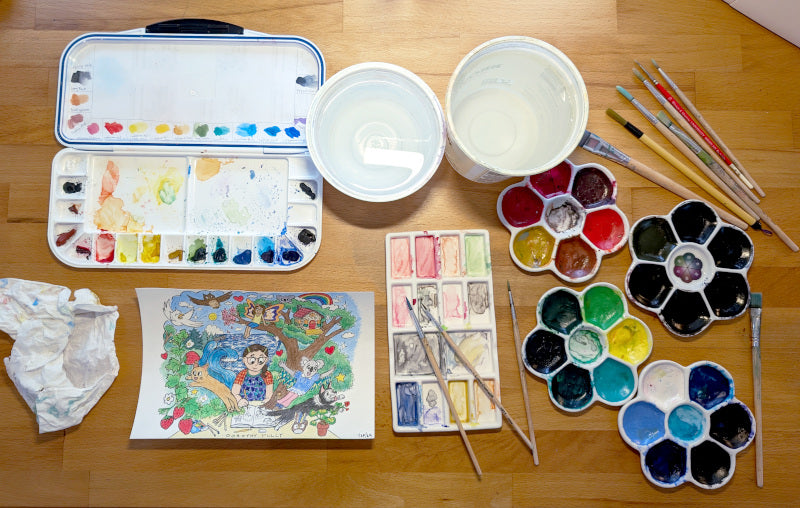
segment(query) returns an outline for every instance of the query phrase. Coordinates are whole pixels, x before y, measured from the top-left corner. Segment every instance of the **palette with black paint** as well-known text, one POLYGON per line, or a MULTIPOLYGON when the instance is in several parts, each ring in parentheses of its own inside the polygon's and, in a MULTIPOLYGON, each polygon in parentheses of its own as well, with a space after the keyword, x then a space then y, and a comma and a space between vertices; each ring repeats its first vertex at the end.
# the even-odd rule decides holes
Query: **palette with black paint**
POLYGON ((324 59, 312 42, 294 36, 272 36, 231 26, 231 35, 210 35, 202 30, 197 33, 157 33, 157 27, 110 34, 85 34, 70 42, 61 56, 55 133, 65 148, 53 160, 48 238, 51 249, 61 262, 81 268, 188 268, 242 270, 292 270, 307 264, 317 252, 321 236, 322 180, 306 151, 305 124, 311 101, 324 80, 324 59))
POLYGON ((618 416, 618 427, 623 440, 640 453, 642 471, 648 480, 659 487, 672 488, 688 482, 704 489, 720 488, 729 482, 735 470, 736 456, 752 442, 756 432, 755 420, 749 408, 735 397, 734 381, 726 369, 713 362, 701 361, 685 367, 668 360, 660 360, 650 364, 641 371, 639 394, 622 408, 618 416))
POLYGON ((644 322, 629 314, 623 293, 612 284, 596 283, 579 292, 566 287, 556 287, 544 293, 537 306, 537 325, 527 336, 521 345, 523 362, 528 371, 546 381, 550 400, 560 409, 570 412, 584 411, 596 400, 611 406, 621 406, 632 398, 637 390, 637 367, 649 357, 653 346, 652 334, 644 322))
POLYGON ((731 319, 741 315, 748 309, 750 294, 747 273, 752 264, 754 252, 753 243, 744 231, 721 220, 713 209, 701 201, 689 200, 679 204, 666 216, 646 216, 636 222, 631 231, 629 246, 633 261, 627 273, 625 285, 628 296, 638 306, 657 315, 669 332, 686 337, 697 336, 715 321, 731 319))
POLYGON ((522 269, 531 272, 550 270, 565 281, 574 283, 583 282, 593 277, 599 268, 603 256, 617 251, 625 244, 629 228, 627 218, 616 205, 617 184, 610 171, 597 164, 574 165, 568 159, 557 166, 543 173, 532 175, 502 191, 497 202, 497 215, 511 234, 509 249, 512 260, 522 269))
POLYGON ((400 433, 459 431, 419 339, 406 305, 406 297, 411 302, 447 384, 450 397, 466 430, 499 428, 502 423, 500 411, 482 391, 473 375, 459 360, 422 309, 427 309, 447 331, 473 366, 498 397, 500 389, 489 238, 487 230, 449 230, 391 233, 386 236, 386 271, 390 373, 393 429, 400 433))

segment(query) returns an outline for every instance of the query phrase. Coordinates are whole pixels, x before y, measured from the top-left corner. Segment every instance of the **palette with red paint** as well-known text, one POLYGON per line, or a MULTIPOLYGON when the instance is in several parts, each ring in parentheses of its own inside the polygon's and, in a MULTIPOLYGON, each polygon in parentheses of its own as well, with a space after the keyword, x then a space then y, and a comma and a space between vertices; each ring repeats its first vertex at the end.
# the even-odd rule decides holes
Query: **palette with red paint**
POLYGON ((574 283, 583 282, 593 277, 599 268, 603 256, 618 251, 626 242, 629 228, 627 218, 616 205, 617 183, 609 170, 597 164, 574 165, 568 159, 557 166, 543 173, 531 176, 502 190, 497 202, 497 214, 511 234, 509 249, 512 260, 522 269, 531 272, 550 270, 563 280, 574 283))
POLYGON ((489 238, 487 230, 448 230, 391 233, 386 236, 386 271, 390 373, 393 429, 399 433, 457 431, 458 429, 426 355, 406 304, 406 297, 411 302, 445 380, 452 401, 465 429, 496 429, 502 425, 500 410, 486 397, 467 367, 462 364, 439 333, 435 324, 428 317, 426 310, 442 325, 486 383, 498 397, 500 388, 489 238))
POLYGON ((311 101, 324 79, 324 62, 318 49, 310 41, 294 36, 272 36, 217 22, 197 27, 197 20, 184 20, 121 33, 89 33, 76 38, 65 49, 61 57, 56 118, 56 136, 66 147, 53 160, 48 238, 51 249, 61 262, 81 268, 176 268, 246 270, 292 270, 307 264, 317 253, 321 234, 322 180, 306 151, 305 124, 311 101))

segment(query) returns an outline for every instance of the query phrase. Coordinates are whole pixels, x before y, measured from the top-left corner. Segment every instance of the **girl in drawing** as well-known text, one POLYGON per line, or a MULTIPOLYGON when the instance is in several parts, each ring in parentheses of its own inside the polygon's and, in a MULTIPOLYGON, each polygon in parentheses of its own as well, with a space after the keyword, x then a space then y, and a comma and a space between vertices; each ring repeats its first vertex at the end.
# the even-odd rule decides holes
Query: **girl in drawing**
POLYGON ((294 384, 288 389, 288 393, 276 402, 276 408, 280 409, 288 407, 297 397, 303 395, 309 391, 315 383, 321 379, 331 375, 334 370, 334 367, 323 373, 318 372, 324 365, 323 360, 310 360, 305 357, 301 357, 301 369, 296 371, 291 369, 283 362, 279 363, 281 367, 294 378, 294 384))
POLYGON ((250 322, 245 323, 244 338, 249 338, 252 329, 258 327, 263 320, 265 310, 265 306, 254 304, 251 300, 247 299, 247 306, 245 312, 245 316, 250 322))
POLYGON ((268 366, 269 359, 266 347, 260 344, 252 344, 244 349, 242 357, 246 369, 239 372, 234 380, 231 391, 239 407, 243 407, 251 405, 260 406, 270 399, 273 393, 273 378, 268 366))

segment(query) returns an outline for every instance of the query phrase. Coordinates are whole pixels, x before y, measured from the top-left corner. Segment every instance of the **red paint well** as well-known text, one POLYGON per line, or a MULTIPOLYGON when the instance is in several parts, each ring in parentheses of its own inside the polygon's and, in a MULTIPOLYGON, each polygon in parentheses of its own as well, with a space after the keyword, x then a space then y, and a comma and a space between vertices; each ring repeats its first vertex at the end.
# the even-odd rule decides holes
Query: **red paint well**
POLYGON ((543 209, 543 204, 540 198, 528 187, 520 186, 510 188, 504 195, 501 204, 502 213, 507 222, 512 226, 517 227, 524 227, 535 223, 539 221, 541 217, 543 209))
POLYGON ((566 193, 569 187, 572 174, 572 165, 565 161, 545 172, 530 177, 531 184, 539 193, 548 198, 552 196, 566 193))
POLYGON ((616 210, 608 208, 600 210, 587 214, 584 226, 583 232, 590 242, 600 249, 606 251, 611 251, 623 241, 625 233, 625 225, 623 219, 616 210))

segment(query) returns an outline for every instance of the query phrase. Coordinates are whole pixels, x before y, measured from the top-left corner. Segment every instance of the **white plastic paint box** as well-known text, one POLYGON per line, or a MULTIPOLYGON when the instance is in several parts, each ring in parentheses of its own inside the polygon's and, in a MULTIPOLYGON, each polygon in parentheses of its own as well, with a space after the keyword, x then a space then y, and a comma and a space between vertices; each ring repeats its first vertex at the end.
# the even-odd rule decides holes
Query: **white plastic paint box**
POLYGON ((325 76, 324 58, 314 44, 301 37, 268 35, 208 20, 177 20, 121 33, 89 33, 76 38, 65 48, 60 63, 55 135, 66 148, 54 157, 52 170, 48 242, 57 258, 68 265, 83 268, 122 268, 258 270, 295 270, 314 258, 321 240, 322 178, 308 156, 305 131, 306 113, 325 76))

